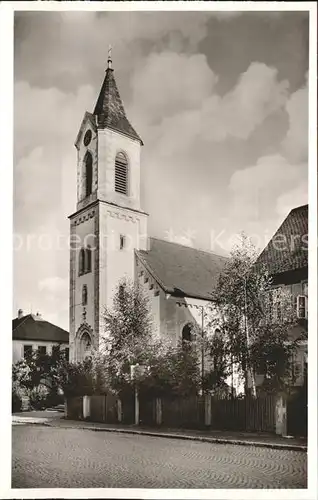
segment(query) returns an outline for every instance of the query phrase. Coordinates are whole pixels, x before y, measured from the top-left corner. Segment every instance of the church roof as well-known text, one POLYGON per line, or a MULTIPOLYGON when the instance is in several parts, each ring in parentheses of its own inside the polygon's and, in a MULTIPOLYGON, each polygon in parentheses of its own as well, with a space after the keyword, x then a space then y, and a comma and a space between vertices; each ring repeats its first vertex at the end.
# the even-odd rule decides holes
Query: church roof
POLYGON ((137 255, 148 271, 163 289, 167 293, 177 296, 184 296, 204 299, 210 301, 213 297, 213 291, 216 285, 220 273, 228 258, 208 252, 154 238, 150 238, 150 250, 146 251, 142 250, 135 251, 137 255))
POLYGON ((39 341, 60 342, 69 343, 69 333, 61 328, 32 314, 28 314, 28 315, 12 320, 12 336, 13 340, 26 340, 39 341))
POLYGON ((126 116, 123 104, 115 81, 113 69, 108 66, 106 73, 95 107, 93 114, 97 117, 97 123, 99 128, 111 128, 141 142, 143 142, 128 120, 126 116))
POLYGON ((257 259, 256 268, 261 264, 265 264, 270 274, 274 275, 284 272, 293 271, 304 268, 308 266, 308 205, 303 205, 292 210, 283 222, 273 237, 257 259))

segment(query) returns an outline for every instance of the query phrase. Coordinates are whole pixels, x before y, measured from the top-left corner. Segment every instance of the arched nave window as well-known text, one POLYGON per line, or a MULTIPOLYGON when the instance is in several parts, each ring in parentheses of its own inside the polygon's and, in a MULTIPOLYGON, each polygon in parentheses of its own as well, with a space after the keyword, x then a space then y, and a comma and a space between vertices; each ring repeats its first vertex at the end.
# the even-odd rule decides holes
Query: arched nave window
POLYGON ((192 325, 189 323, 185 325, 182 330, 182 343, 184 347, 188 347, 192 340, 192 325))

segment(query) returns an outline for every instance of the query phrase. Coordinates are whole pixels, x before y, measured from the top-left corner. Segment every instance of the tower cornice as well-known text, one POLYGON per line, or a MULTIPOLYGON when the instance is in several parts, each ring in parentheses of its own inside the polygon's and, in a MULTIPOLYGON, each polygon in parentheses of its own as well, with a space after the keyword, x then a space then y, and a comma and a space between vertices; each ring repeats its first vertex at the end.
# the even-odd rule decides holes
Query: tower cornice
POLYGON ((82 213, 95 207, 96 206, 100 203, 101 204, 107 205, 111 207, 139 214, 149 216, 149 213, 146 212, 141 210, 136 209, 129 207, 125 207, 121 205, 111 202, 98 199, 80 209, 68 216, 68 219, 72 219, 76 216, 82 213))

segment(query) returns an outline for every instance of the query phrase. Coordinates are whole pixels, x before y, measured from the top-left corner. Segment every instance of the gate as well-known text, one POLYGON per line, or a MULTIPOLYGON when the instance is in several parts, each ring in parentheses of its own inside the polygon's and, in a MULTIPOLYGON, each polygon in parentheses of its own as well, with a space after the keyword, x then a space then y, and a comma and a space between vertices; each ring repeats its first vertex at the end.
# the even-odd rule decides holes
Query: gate
POLYGON ((105 395, 94 395, 90 397, 90 409, 91 413, 90 416, 90 420, 96 422, 117 423, 117 397, 111 394, 105 395))
POLYGON ((150 396, 149 392, 144 392, 140 389, 139 396, 139 421, 141 425, 155 425, 156 421, 156 417, 155 412, 156 411, 155 404, 155 399, 150 396))
POLYGON ((307 420, 308 416, 307 397, 307 391, 304 387, 298 393, 290 397, 290 398, 287 402, 287 431, 288 435, 303 437, 307 437, 307 420))
POLYGON ((275 432, 275 398, 270 395, 254 399, 249 397, 245 398, 223 399, 212 398, 212 405, 211 409, 212 415, 212 428, 218 430, 223 430, 247 432, 275 432))
POLYGON ((135 418, 135 397, 134 390, 132 389, 128 389, 126 390, 120 394, 120 398, 122 405, 122 423, 125 424, 129 425, 134 424, 135 418))

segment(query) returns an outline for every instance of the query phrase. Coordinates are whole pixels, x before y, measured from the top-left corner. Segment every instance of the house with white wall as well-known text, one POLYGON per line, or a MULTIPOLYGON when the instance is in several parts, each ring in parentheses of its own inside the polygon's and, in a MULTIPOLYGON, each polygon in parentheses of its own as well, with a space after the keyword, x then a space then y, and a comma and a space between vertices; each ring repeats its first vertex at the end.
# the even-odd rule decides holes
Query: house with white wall
MULTIPOLYGON (((267 245, 258 257, 256 265, 264 265, 271 276, 273 289, 284 290, 292 297, 294 311, 297 318, 297 325, 290 329, 290 338, 294 340, 300 338, 299 347, 293 361, 293 368, 296 375, 295 386, 302 386, 306 380, 307 374, 307 351, 308 321, 308 204, 294 208, 290 212, 267 245)), ((280 304, 278 302, 276 313, 277 322, 281 317, 280 304)), ((260 383, 263 377, 258 377, 260 383)))
POLYGON ((12 337, 13 363, 21 360, 33 351, 37 351, 43 354, 51 354, 56 349, 64 350, 67 360, 69 356, 69 333, 63 329, 47 321, 45 321, 39 313, 35 314, 30 314, 24 315, 22 310, 20 309, 16 318, 12 320, 12 337))

